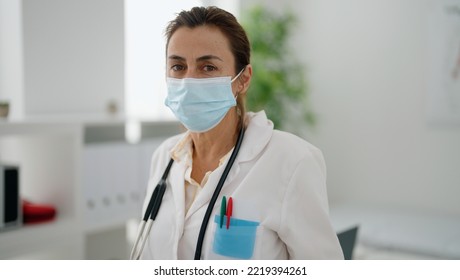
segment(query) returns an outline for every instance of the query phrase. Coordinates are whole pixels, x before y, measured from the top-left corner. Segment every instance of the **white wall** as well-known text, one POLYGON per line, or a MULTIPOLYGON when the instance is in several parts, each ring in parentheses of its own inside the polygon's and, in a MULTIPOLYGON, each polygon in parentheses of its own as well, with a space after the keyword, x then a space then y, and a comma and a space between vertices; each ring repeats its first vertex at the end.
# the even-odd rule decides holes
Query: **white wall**
POLYGON ((23 105, 23 76, 22 53, 22 35, 21 37, 22 24, 21 1, 0 0, 0 101, 8 101, 10 104, 10 112, 9 116, 14 118, 22 116, 24 110, 23 105))
POLYGON ((306 62, 312 100, 318 119, 317 126, 308 139, 323 150, 328 166, 328 185, 331 204, 345 202, 393 207, 408 207, 445 213, 460 214, 460 132, 460 126, 429 124, 424 107, 429 83, 429 39, 428 25, 435 0, 346 0, 271 1, 242 1, 243 8, 256 2, 261 2, 278 10, 289 8, 295 12, 300 21, 292 44, 300 60, 306 62))
POLYGON ((117 103, 120 113, 124 111, 124 0, 73 0, 69 1, 55 0, 22 0, 24 51, 24 99, 26 115, 60 115, 78 114, 105 115, 108 103, 113 100, 117 103))

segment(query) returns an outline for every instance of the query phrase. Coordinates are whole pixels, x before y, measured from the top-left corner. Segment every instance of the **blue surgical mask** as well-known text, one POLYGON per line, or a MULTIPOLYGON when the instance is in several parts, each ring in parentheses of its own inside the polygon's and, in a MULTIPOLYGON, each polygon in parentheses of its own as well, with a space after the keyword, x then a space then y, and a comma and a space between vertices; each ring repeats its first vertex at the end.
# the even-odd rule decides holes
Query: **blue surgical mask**
POLYGON ((197 79, 193 78, 185 78, 181 79, 171 78, 166 78, 168 93, 165 101, 165 105, 170 108, 179 121, 188 129, 193 132, 205 132, 217 126, 225 116, 230 108, 236 106, 236 99, 233 94, 231 86, 233 81, 242 73, 244 69, 233 79, 229 77, 201 78, 197 79))

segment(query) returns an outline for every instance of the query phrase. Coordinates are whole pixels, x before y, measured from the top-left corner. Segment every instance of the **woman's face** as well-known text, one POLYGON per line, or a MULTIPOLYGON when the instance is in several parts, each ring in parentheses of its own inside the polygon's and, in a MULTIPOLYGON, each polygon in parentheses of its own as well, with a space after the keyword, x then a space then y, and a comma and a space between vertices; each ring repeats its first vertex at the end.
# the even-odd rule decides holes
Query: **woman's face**
POLYGON ((167 50, 167 69, 166 76, 174 78, 203 78, 229 76, 235 77, 234 67, 235 63, 233 54, 230 50, 230 44, 224 34, 216 26, 200 26, 194 28, 182 27, 175 31, 171 37, 169 43, 167 50))

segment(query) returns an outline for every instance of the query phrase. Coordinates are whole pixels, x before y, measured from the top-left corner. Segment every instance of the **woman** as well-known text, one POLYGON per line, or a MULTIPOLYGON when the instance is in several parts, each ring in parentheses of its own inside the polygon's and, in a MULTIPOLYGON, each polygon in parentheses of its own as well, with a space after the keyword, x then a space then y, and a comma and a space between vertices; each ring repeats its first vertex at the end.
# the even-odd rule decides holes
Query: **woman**
POLYGON ((168 93, 165 103, 188 130, 185 134, 178 135, 165 141, 153 155, 149 185, 144 209, 146 209, 155 187, 162 177, 166 178, 166 186, 162 202, 142 254, 144 259, 246 259, 342 259, 343 255, 335 233, 330 225, 325 181, 326 175, 325 165, 321 152, 309 143, 293 135, 275 130, 263 111, 258 113, 246 113, 244 102, 250 83, 253 69, 250 64, 250 47, 246 34, 232 14, 215 7, 196 7, 188 11, 182 11, 166 28, 167 81, 168 93), (224 175, 226 167, 229 175, 224 175), (170 169, 164 172, 169 163, 170 169))

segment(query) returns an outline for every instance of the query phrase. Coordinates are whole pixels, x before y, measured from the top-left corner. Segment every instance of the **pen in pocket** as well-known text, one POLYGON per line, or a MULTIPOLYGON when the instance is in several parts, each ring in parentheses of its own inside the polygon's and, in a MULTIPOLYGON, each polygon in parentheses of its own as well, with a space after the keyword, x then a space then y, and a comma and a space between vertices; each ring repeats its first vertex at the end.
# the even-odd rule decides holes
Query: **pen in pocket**
POLYGON ((231 216, 232 216, 233 200, 231 196, 228 201, 227 209, 226 213, 227 219, 226 228, 229 229, 231 216))
POLYGON ((227 209, 226 202, 226 196, 223 196, 221 204, 220 215, 220 227, 221 229, 223 224, 225 213, 226 215, 226 207, 227 209))

